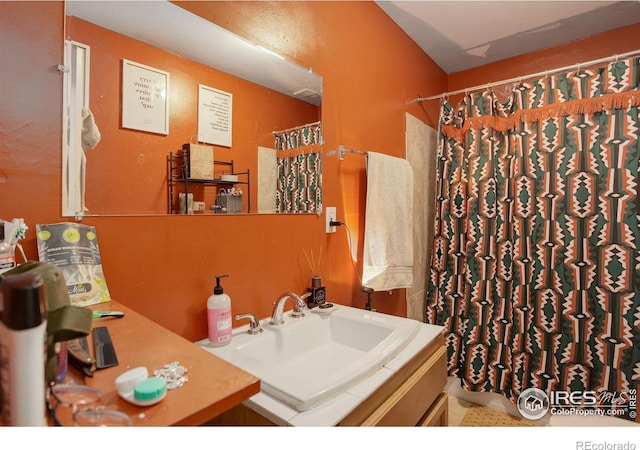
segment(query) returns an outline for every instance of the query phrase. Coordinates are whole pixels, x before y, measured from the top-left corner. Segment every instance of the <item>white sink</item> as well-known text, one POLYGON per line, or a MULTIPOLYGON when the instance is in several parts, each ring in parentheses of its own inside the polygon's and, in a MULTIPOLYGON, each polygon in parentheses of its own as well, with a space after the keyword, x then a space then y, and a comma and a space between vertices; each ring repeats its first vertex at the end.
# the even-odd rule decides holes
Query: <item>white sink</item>
POLYGON ((248 335, 246 326, 234 330, 231 343, 224 347, 215 348, 207 345, 207 340, 199 341, 199 345, 219 357, 260 378, 263 392, 300 411, 308 410, 338 395, 370 375, 391 360, 418 332, 420 323, 414 320, 338 305, 326 310, 305 310, 306 317, 296 319, 289 317, 289 311, 284 314, 285 323, 280 326, 270 326, 268 318, 260 321, 265 332, 258 335, 248 335))

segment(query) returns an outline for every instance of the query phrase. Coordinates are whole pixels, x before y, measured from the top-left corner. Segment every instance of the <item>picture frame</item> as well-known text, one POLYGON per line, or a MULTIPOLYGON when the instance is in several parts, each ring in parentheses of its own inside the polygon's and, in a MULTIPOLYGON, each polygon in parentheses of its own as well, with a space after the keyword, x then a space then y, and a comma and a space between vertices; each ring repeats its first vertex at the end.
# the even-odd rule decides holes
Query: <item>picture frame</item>
POLYGON ((198 139, 202 142, 218 146, 231 147, 232 143, 232 116, 233 94, 211 87, 199 83, 198 102, 198 139))
POLYGON ((168 72, 123 58, 122 81, 122 127, 146 132, 169 135, 169 105, 168 98, 169 94, 170 76, 168 72))

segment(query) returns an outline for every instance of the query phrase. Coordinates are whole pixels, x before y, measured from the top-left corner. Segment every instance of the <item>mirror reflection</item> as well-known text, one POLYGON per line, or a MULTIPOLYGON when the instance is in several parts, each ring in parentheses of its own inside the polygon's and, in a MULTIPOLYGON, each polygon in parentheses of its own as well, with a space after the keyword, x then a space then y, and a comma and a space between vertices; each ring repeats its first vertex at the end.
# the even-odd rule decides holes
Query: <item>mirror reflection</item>
MULTIPOLYGON (((205 214, 238 213, 316 213, 322 206, 321 174, 322 169, 321 77, 166 1, 120 2, 115 9, 107 2, 68 1, 66 9, 66 39, 88 51, 87 108, 99 130, 100 140, 94 148, 77 151, 78 162, 72 161, 64 168, 71 174, 78 168, 78 181, 69 175, 69 188, 63 187, 63 191, 74 192, 73 186, 84 188, 84 192, 69 200, 68 215, 105 215, 182 213, 205 214), (158 115, 148 117, 149 127, 123 122, 129 108, 167 108, 168 119, 164 128, 158 115), (122 98, 127 89, 132 90, 134 100, 122 98), (222 134, 226 141, 210 133, 211 129, 222 134), (167 86, 155 92, 151 84, 167 86), (124 73, 124 66, 130 63, 134 69, 124 73), (199 167, 205 172, 190 174, 199 167)), ((64 100, 68 111, 86 112, 79 94, 77 100, 64 100)), ((64 75, 73 84, 80 84, 77 67, 64 75)), ((69 117, 69 130, 64 134, 72 145, 74 132, 74 119, 69 117)), ((72 146, 63 144, 63 158, 73 154, 72 146)), ((144 123, 144 110, 135 117, 144 123)))

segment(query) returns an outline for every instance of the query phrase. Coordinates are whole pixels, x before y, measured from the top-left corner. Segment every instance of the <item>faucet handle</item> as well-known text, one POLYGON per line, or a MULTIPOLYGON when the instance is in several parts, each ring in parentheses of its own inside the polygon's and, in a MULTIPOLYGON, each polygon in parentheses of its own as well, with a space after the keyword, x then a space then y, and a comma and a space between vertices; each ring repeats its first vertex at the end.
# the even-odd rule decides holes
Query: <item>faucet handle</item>
POLYGON ((249 319, 249 328, 247 332, 248 334, 253 335, 259 334, 263 332, 263 330, 258 320, 254 315, 249 313, 241 314, 235 316, 235 320, 249 319))
POLYGON ((304 300, 304 296, 302 297, 294 293, 291 293, 292 298, 296 301, 295 302, 294 308, 290 316, 294 318, 298 318, 305 317, 304 310, 305 306, 307 306, 304 300))
POLYGON ((293 311, 291 312, 290 317, 294 318, 298 318, 305 317, 305 314, 303 308, 297 304, 294 307, 293 311))

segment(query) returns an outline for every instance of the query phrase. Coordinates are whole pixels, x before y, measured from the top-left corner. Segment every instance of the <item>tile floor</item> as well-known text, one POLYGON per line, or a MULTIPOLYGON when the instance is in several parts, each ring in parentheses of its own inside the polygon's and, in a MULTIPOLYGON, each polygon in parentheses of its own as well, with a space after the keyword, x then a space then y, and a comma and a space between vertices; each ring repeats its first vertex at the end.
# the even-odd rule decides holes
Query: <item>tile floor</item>
POLYGON ((472 403, 449 394, 448 405, 449 410, 448 417, 448 426, 459 426, 467 411, 469 407, 472 403))
MULTIPOLYGON (((449 426, 459 426, 471 406, 483 405, 497 412, 497 415, 509 414, 517 418, 522 418, 517 410, 516 406, 503 396, 498 394, 490 393, 470 392, 465 390, 460 387, 460 381, 453 377, 449 377, 444 390, 449 394, 449 426)), ((492 418, 488 417, 486 426, 495 426, 492 418)))
POLYGON ((461 426, 466 414, 471 410, 471 416, 465 420, 466 426, 497 427, 545 426, 548 420, 544 418, 538 421, 529 421, 523 418, 519 415, 513 415, 505 411, 488 406, 482 406, 468 401, 450 394, 449 397, 449 405, 448 426, 452 427, 461 426))

